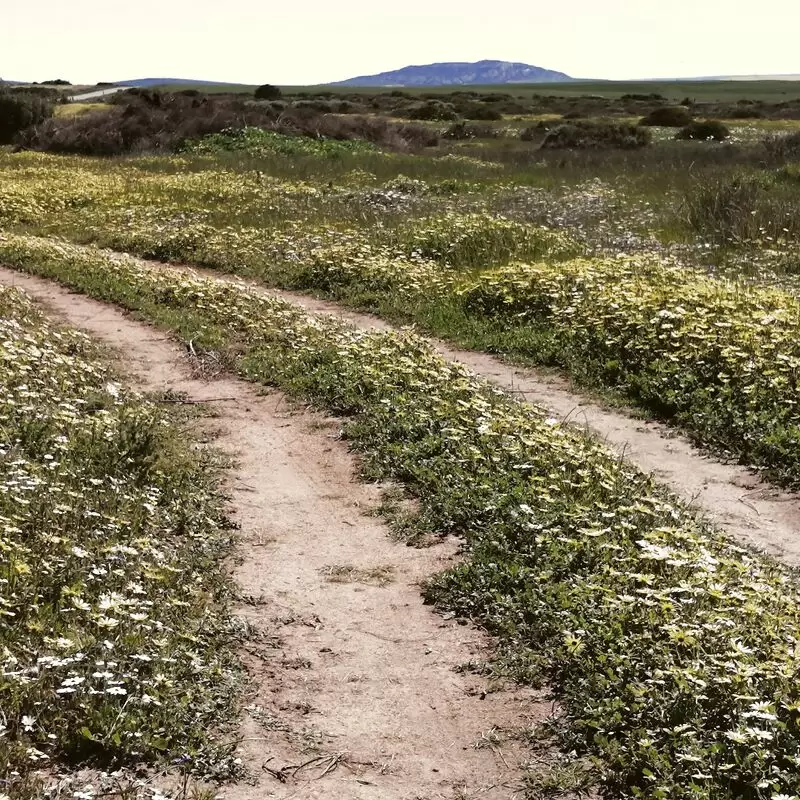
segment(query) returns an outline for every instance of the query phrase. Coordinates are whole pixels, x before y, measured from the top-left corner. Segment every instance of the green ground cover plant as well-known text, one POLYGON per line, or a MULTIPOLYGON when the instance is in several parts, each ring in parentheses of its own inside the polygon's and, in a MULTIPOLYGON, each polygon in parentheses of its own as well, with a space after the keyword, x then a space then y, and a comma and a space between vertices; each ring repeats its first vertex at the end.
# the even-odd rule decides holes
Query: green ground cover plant
POLYGON ((515 676, 532 681, 549 681, 562 701, 565 717, 560 733, 566 746, 593 760, 595 776, 608 794, 644 798, 787 800, 800 795, 800 698, 797 681, 800 598, 794 572, 734 545, 609 450, 535 408, 520 403, 437 355, 414 333, 364 332, 225 282, 196 278, 168 268, 153 268, 130 257, 33 237, 8 235, 0 243, 0 259, 19 269, 54 278, 76 289, 119 304, 202 348, 219 350, 246 378, 283 388, 345 417, 345 434, 363 457, 364 474, 401 482, 419 500, 418 528, 465 536, 468 546, 466 561, 430 582, 426 590, 431 601, 482 622, 504 642, 515 676))
POLYGON ((744 462, 765 467, 772 476, 796 485, 800 476, 798 441, 800 418, 796 395, 800 361, 800 303, 795 296, 782 291, 718 280, 650 258, 567 261, 553 265, 515 265, 493 272, 486 272, 458 291, 467 308, 483 315, 502 315, 515 324, 532 326, 539 358, 566 367, 582 381, 620 389, 633 400, 663 418, 674 418, 702 443, 736 455, 744 462))
POLYGON ((230 589, 220 561, 229 550, 230 538, 212 468, 191 451, 182 428, 155 404, 115 381, 101 354, 84 335, 51 325, 20 290, 0 288, 0 791, 11 798, 39 796, 28 778, 30 771, 68 764, 109 768, 182 759, 189 769, 220 776, 235 770, 231 747, 222 743, 241 679, 232 648, 235 637, 227 606, 230 589))

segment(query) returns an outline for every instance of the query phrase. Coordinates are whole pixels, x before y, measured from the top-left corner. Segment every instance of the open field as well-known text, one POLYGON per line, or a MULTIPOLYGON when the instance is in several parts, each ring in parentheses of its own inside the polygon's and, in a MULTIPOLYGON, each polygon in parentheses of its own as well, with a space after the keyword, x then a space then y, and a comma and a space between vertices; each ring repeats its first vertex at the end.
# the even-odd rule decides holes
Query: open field
POLYGON ((257 87, 256 85, 242 84, 221 84, 213 83, 191 82, 193 83, 161 84, 157 84, 155 88, 164 91, 180 91, 189 89, 198 91, 204 94, 252 94, 257 87))
POLYGON ((58 117, 67 117, 92 112, 107 110, 109 107, 103 103, 82 103, 75 102, 57 106, 54 114, 58 117))
MULTIPOLYGON (((461 90, 485 93, 501 91, 525 99, 537 96, 568 96, 597 95, 610 98, 618 98, 627 94, 644 94, 657 93, 676 103, 686 96, 705 101, 751 100, 778 101, 800 98, 800 83, 796 80, 715 80, 609 81, 578 80, 564 83, 510 84, 501 87, 489 85, 426 87, 397 87, 408 94, 445 93, 461 90)), ((286 86, 281 88, 287 93, 328 91, 336 93, 375 93, 375 87, 363 87, 318 85, 314 86, 286 86)))
MULTIPOLYGON (((169 446, 137 450, 108 474, 170 503, 161 525, 184 513, 204 521, 165 535, 178 549, 200 536, 208 571, 181 613, 179 632, 213 609, 218 625, 176 637, 183 647, 217 636, 212 679, 177 712, 135 751, 105 706, 70 739, 61 723, 29 723, 43 700, 24 684, 14 689, 8 751, 22 775, 0 774, 20 800, 47 778, 27 748, 33 746, 61 769, 148 765, 174 782, 179 754, 187 780, 245 778, 216 790, 226 797, 530 798, 585 795, 688 800, 787 800, 800 796, 798 521, 800 517, 800 282, 800 141, 792 118, 728 118, 725 142, 675 139, 676 127, 637 128, 625 102, 613 107, 614 121, 512 113, 485 121, 426 119, 398 124, 377 108, 369 123, 285 101, 274 126, 267 105, 245 107, 266 124, 160 140, 146 131, 150 114, 163 128, 162 108, 242 110, 205 100, 141 96, 79 124, 57 120, 46 142, 66 153, 0 152, 0 283, 18 283, 52 315, 65 315, 138 366, 130 381, 164 399, 207 403, 218 415, 181 437, 191 417, 162 416, 169 446), (68 154, 114 122, 136 118, 126 155, 102 158, 68 154), (211 450, 184 444, 211 439, 230 459, 211 468, 211 450), (221 494, 239 530, 229 552, 221 494), (237 653, 251 682, 242 687, 233 653, 237 653), (305 128, 286 124, 294 112, 305 128)), ((61 423, 62 396, 85 398, 73 364, 47 358, 35 399, 9 405, 0 464, 17 468, 17 440, 33 442, 26 458, 49 476, 47 435, 27 420, 32 405, 61 423)), ((54 336, 67 360, 83 336, 61 333, 17 291, 3 289, 7 352, 28 351, 23 371, 6 380, 18 392, 54 336)), ((66 604, 61 598, 26 635, 26 652, 56 657, 57 637, 41 634, 66 604)), ((107 646, 95 630, 58 628, 66 660, 107 646)), ((104 413, 68 419, 108 453, 125 443, 103 433, 104 413)), ((96 365, 90 387, 113 412, 129 396, 96 365)), ((9 577, 23 544, 15 529, 40 518, 31 511, 5 513, 15 537, 5 549, 9 577)), ((60 544, 88 552, 98 534, 91 522, 60 544)), ((133 395, 131 416, 160 413, 160 405, 133 395)), ((712 99, 731 108, 749 97, 740 93, 712 99)), ((0 584, 0 602, 12 602, 16 583, 0 584)), ((71 710, 77 720, 94 713, 93 700, 71 710)), ((168 598, 183 598, 171 583, 162 588, 168 598)), ((60 487, 40 495, 58 504, 60 487)))

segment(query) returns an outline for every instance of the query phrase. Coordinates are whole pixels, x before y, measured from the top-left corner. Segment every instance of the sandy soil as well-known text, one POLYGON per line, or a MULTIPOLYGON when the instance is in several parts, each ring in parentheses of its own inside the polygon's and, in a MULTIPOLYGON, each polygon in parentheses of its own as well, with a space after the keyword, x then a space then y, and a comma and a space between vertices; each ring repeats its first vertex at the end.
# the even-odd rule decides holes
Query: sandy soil
POLYGON ((436 798, 520 798, 523 764, 531 755, 511 733, 547 717, 552 707, 531 690, 490 685, 485 678, 453 668, 487 657, 491 642, 479 629, 440 617, 422 603, 418 582, 452 563, 457 556, 455 542, 418 550, 393 541, 380 519, 366 515, 379 501, 380 489, 354 481, 355 465, 331 418, 295 409, 277 392, 261 394, 250 384, 227 377, 210 381, 200 380, 186 351, 166 336, 110 307, 39 279, 0 269, 0 283, 17 285, 29 292, 55 317, 111 346, 132 382, 149 391, 170 390, 209 404, 217 414, 198 423, 235 462, 228 477, 232 513, 241 528, 235 577, 241 588, 241 613, 259 634, 243 655, 253 681, 242 728, 241 755, 254 779, 224 789, 221 796, 235 800, 262 798, 429 800, 436 798))

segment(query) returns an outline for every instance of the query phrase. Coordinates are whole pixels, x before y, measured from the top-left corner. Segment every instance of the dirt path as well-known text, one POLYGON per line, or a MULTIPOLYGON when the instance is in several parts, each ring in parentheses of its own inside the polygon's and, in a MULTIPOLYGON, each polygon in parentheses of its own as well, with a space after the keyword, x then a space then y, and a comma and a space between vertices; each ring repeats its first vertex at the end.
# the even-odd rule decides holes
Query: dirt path
POLYGON ((113 347, 133 382, 146 390, 183 392, 194 400, 211 401, 217 416, 199 423, 237 463, 228 476, 232 511, 241 528, 235 576, 244 599, 240 611, 261 635, 244 654, 253 682, 240 752, 255 781, 225 788, 223 796, 232 800, 266 797, 343 800, 425 800, 463 798, 505 799, 521 796, 521 764, 531 756, 509 733, 546 717, 552 708, 531 690, 491 687, 484 678, 454 671, 455 666, 487 656, 490 641, 476 628, 441 618, 422 604, 418 581, 450 565, 457 553, 453 541, 421 550, 394 542, 383 524, 366 513, 379 501, 379 489, 353 481, 354 461, 337 435, 337 423, 318 414, 292 410, 279 392, 259 394, 251 384, 227 377, 207 382, 196 377, 186 352, 166 336, 110 307, 45 281, 0 268, 0 283, 22 287, 57 317, 113 347))
MULTIPOLYGON (((651 473, 679 496, 699 509, 733 538, 793 565, 800 565, 800 494, 781 490, 761 480, 744 467, 720 462, 697 448, 675 429, 657 422, 637 419, 623 411, 605 408, 577 393, 565 379, 509 364, 489 354, 455 348, 443 342, 429 338, 432 345, 446 358, 462 363, 476 373, 529 402, 547 408, 553 415, 583 427, 587 432, 605 442, 646 473, 651 473)), ((359 327, 387 330, 395 327, 376 316, 352 311, 339 304, 288 291, 263 287, 255 282, 206 270, 196 270, 186 267, 188 271, 243 286, 257 293, 279 297, 296 304, 311 312, 329 314, 359 327)), ((152 262, 155 269, 163 265, 152 262)))
MULTIPOLYGON (((510 365, 491 355, 456 348, 431 338, 432 343, 444 357, 462 363, 476 373, 531 403, 547 408, 553 415, 583 427, 592 435, 605 442, 647 474, 651 473, 679 496, 691 503, 735 539, 793 565, 800 565, 800 494, 783 491, 762 481, 744 467, 722 463, 693 446, 689 440, 674 429, 660 423, 636 419, 622 411, 604 408, 575 392, 566 380, 527 368, 510 365)), ((376 316, 349 311, 338 304, 287 291, 267 289, 252 282, 202 270, 204 275, 237 283, 257 292, 277 296, 315 313, 326 313, 364 328, 389 329, 393 327, 376 316)))

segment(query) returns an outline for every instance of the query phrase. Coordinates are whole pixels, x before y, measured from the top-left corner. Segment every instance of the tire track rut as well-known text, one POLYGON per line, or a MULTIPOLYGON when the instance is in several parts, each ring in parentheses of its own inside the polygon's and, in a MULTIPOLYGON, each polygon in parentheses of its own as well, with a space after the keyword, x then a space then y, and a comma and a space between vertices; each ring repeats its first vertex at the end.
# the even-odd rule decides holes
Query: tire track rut
MULTIPOLYGON (((702 513, 735 540, 795 566, 800 565, 800 494, 784 490, 762 480, 746 467, 721 461, 692 444, 689 439, 674 428, 656 421, 637 419, 630 413, 605 407, 575 391, 566 379, 529 368, 512 365, 493 355, 458 348, 434 338, 426 337, 435 349, 447 359, 461 363, 474 372, 525 401, 545 408, 555 417, 583 428, 587 434, 603 441, 645 473, 650 474, 702 513)), ((240 285, 254 292, 281 298, 313 313, 330 315, 359 327, 386 330, 398 328, 374 315, 352 311, 337 303, 294 292, 265 287, 257 282, 210 271, 171 265, 175 268, 240 285)), ((153 268, 164 267, 151 261, 153 268)))

